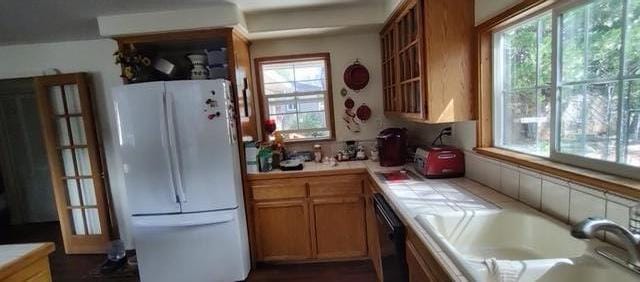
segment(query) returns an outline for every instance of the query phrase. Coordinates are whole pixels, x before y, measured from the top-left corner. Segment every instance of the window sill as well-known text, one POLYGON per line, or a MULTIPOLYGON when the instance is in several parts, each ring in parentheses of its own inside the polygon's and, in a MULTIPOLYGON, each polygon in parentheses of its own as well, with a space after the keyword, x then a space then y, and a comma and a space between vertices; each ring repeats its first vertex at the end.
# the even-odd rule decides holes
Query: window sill
POLYGON ((540 157, 529 155, 492 147, 485 147, 481 148, 473 148, 479 154, 498 159, 514 163, 523 167, 533 169, 549 175, 565 178, 569 180, 595 187, 605 191, 612 192, 624 196, 636 199, 640 199, 640 181, 577 167, 556 162, 540 157))

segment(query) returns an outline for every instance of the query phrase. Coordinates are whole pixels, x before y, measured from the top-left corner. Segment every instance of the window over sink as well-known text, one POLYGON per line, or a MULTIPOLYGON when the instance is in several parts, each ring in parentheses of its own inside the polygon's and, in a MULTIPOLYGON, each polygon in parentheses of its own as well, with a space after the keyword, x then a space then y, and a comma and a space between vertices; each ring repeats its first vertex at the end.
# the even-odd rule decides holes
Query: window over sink
POLYGON ((318 54, 300 55, 276 57, 258 58, 255 65, 259 82, 258 88, 262 106, 263 120, 274 120, 276 125, 276 131, 282 133, 286 141, 297 141, 326 140, 334 138, 332 116, 332 109, 329 53, 318 54))
POLYGON ((493 114, 493 146, 524 153, 546 157, 560 162, 635 178, 640 166, 640 0, 598 0, 594 1, 563 1, 493 31, 493 114))

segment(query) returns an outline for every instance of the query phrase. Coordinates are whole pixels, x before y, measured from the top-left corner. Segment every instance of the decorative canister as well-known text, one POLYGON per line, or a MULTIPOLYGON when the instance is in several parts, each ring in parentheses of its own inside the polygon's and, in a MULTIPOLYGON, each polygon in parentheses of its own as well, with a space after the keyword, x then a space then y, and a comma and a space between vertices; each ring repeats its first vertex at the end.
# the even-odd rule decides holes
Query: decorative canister
POLYGON ((208 71, 206 67, 207 63, 207 56, 204 54, 190 54, 186 56, 191 62, 193 66, 192 70, 191 71, 191 79, 194 80, 200 80, 207 79, 208 77, 208 71))
POLYGON ((314 161, 318 163, 322 162, 322 149, 321 145, 317 144, 313 146, 314 150, 314 161))

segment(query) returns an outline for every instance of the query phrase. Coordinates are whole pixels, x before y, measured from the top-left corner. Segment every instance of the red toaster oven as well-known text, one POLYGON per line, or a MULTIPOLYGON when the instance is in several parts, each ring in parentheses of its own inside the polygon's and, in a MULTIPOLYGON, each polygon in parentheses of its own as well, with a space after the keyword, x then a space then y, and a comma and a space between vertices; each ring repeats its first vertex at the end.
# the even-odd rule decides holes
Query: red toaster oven
POLYGON ((419 148, 416 150, 414 162, 417 171, 428 178, 442 178, 459 177, 464 176, 465 168, 464 154, 460 149, 450 146, 428 146, 430 147, 419 148))

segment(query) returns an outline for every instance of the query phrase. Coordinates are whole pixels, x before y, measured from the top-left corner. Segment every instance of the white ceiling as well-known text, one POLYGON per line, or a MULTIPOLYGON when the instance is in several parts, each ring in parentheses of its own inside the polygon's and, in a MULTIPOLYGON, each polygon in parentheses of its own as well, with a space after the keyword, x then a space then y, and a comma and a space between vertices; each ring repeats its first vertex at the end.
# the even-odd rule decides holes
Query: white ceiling
POLYGON ((254 13, 272 10, 307 8, 309 7, 359 3, 363 4, 382 1, 384 0, 0 0, 0 45, 7 45, 25 43, 52 42, 73 40, 94 39, 99 37, 98 28, 96 17, 108 15, 185 9, 211 6, 223 2, 231 2, 236 4, 243 12, 254 13))

